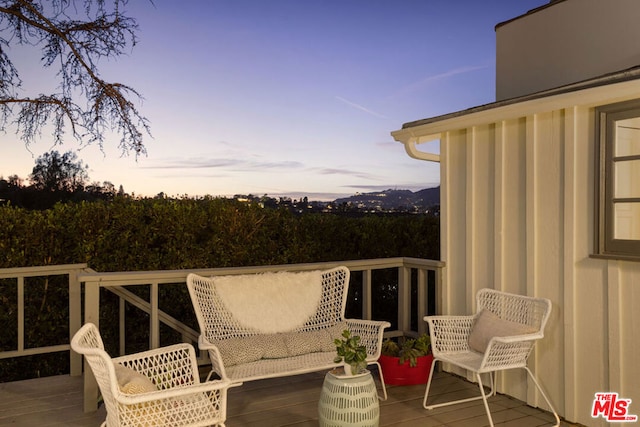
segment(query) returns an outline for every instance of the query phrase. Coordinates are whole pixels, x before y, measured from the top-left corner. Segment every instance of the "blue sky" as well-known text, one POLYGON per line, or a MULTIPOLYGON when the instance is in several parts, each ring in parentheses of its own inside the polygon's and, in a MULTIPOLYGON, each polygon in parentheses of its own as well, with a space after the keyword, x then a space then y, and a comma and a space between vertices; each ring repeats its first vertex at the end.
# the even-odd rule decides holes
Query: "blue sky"
MULTIPOLYGON (((230 196, 237 194, 304 197, 314 200, 329 200, 350 194, 394 188, 416 190, 439 185, 439 167, 435 164, 411 159, 389 134, 404 123, 492 102, 495 98, 495 25, 549 2, 544 0, 220 0, 184 1, 154 0, 154 4, 135 0, 127 6, 140 25, 138 45, 125 57, 100 63, 103 79, 129 84, 144 96, 139 110, 150 120, 153 138, 146 138, 147 156, 120 156, 115 136, 103 149, 69 140, 64 146, 52 147, 52 138, 44 133, 42 140, 26 148, 11 130, 1 136, 0 177, 14 174, 26 179, 39 156, 52 149, 64 152, 73 149, 88 167, 91 181, 109 181, 135 195, 152 196, 157 194, 230 196)), ((39 52, 15 48, 9 54, 27 67, 22 70, 26 92, 46 90, 37 60, 39 52)))

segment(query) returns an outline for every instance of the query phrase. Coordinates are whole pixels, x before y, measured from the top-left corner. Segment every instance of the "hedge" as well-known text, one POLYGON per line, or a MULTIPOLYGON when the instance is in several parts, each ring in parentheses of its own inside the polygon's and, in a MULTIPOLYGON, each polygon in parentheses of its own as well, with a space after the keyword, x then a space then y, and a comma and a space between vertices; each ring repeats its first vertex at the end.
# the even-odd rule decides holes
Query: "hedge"
MULTIPOLYGON (((366 215, 358 217, 318 213, 295 214, 285 209, 262 208, 256 203, 246 203, 226 198, 138 199, 119 197, 112 201, 101 201, 57 204, 51 209, 39 211, 0 205, 0 268, 85 263, 98 272, 234 267, 348 260, 406 256, 439 260, 439 217, 428 215, 366 215)), ((68 332, 68 317, 66 285, 61 277, 27 279, 26 316, 30 326, 27 337, 28 345, 48 345, 48 341, 64 342, 68 332)), ((0 361, 0 378, 15 378, 15 372, 25 372, 25 378, 68 372, 66 357, 55 356, 20 358, 0 361)), ((8 332, 0 335, 0 349, 16 349, 16 308, 15 281, 0 279, 0 320, 8 332)), ((164 299, 171 301, 171 306, 161 308, 193 321, 185 289, 166 287, 164 299)), ((105 297, 102 315, 112 315, 118 304, 105 297)), ((127 352, 144 348, 145 337, 133 340, 127 352)), ((106 333, 105 345, 115 346, 115 333, 106 333)))

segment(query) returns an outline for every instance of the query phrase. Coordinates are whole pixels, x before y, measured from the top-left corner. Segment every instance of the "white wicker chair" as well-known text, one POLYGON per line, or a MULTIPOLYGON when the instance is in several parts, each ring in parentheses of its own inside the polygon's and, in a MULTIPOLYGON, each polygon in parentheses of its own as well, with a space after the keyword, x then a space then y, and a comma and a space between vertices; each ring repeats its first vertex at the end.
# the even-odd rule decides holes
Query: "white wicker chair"
POLYGON ((473 316, 427 316, 423 319, 428 322, 434 359, 425 392, 423 406, 429 409, 482 399, 491 426, 494 426, 487 399, 495 394, 495 374, 499 371, 517 368, 524 368, 555 416, 556 422, 555 426, 559 426, 561 420, 535 377, 527 366, 527 360, 537 340, 543 338, 545 326, 551 311, 551 302, 547 299, 530 297, 506 293, 490 289, 482 289, 476 294, 477 312, 473 316), (429 405, 427 403, 431 382, 436 361, 447 362, 475 373, 482 396, 429 405), (489 373, 491 382, 491 391, 486 395, 481 378, 482 373, 489 373), (479 352, 485 345, 487 350, 479 352))
MULTIPOLYGON (((187 284, 201 332, 198 343, 200 350, 208 350, 212 364, 211 374, 216 374, 222 378, 228 378, 234 383, 261 379, 294 375, 331 369, 340 365, 332 361, 336 355, 334 345, 330 350, 279 358, 263 359, 226 367, 218 346, 225 341, 263 335, 257 328, 247 327, 237 320, 236 314, 230 311, 216 290, 215 281, 216 277, 210 278, 189 274, 187 278, 187 284)), ((367 364, 377 366, 382 389, 382 401, 387 399, 386 388, 378 360, 380 355, 384 329, 390 326, 390 322, 358 319, 344 319, 344 315, 350 274, 349 269, 343 266, 321 271, 322 298, 315 312, 302 326, 298 326, 287 332, 304 334, 314 332, 344 323, 351 333, 361 337, 361 343, 367 347, 367 364)), ((267 325, 271 319, 265 318, 263 323, 267 325)))
POLYGON ((178 344, 144 352, 111 359, 104 349, 103 343, 97 327, 91 323, 86 323, 74 336, 71 343, 72 349, 84 356, 95 376, 107 410, 107 417, 102 426, 114 427, 119 426, 223 426, 226 418, 226 408, 227 390, 230 384, 228 380, 200 383, 194 347, 189 344, 178 344))

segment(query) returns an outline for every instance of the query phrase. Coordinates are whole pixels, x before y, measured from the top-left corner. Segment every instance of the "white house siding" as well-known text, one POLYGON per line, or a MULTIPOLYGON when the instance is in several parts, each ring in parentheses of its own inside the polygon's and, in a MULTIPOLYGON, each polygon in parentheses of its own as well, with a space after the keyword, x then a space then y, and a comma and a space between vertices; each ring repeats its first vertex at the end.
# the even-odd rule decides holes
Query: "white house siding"
MULTIPOLYGON (((568 420, 590 426, 608 425, 601 419, 591 418, 594 393, 614 390, 622 397, 632 399, 631 413, 640 414, 640 263, 590 258, 593 249, 595 164, 594 107, 595 93, 585 93, 589 103, 560 108, 540 109, 546 106, 558 106, 558 100, 532 101, 513 106, 498 106, 494 112, 484 111, 451 117, 395 132, 394 137, 403 142, 425 135, 440 135, 441 153, 441 224, 442 258, 447 264, 442 294, 444 314, 462 314, 474 311, 474 296, 479 289, 486 287, 552 299, 553 311, 544 336, 530 359, 530 366, 540 379, 559 413, 568 420)), ((523 373, 511 372, 499 379, 498 390, 524 400, 535 407, 545 405, 523 373)), ((618 96, 601 104, 621 100, 618 96)), ((608 90, 594 89, 597 93, 606 94, 608 90)))

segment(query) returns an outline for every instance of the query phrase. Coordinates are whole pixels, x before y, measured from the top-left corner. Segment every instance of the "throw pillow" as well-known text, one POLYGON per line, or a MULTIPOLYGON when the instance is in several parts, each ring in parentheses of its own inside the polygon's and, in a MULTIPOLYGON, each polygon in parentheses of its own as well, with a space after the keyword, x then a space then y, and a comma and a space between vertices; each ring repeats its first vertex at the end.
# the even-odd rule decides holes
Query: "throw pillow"
POLYGON ((294 356, 318 352, 322 350, 322 343, 326 338, 326 334, 321 331, 311 331, 309 332, 297 332, 282 334, 289 355, 294 356))
POLYGON ((522 335, 537 332, 536 328, 527 325, 509 321, 500 318, 489 310, 483 309, 476 319, 470 333, 468 340, 469 347, 473 350, 482 353, 486 351, 489 343, 493 337, 501 337, 522 335))
POLYGON ((322 351, 326 352, 331 351, 336 351, 336 346, 334 343, 334 339, 342 339, 342 334, 345 329, 349 329, 346 322, 339 322, 332 326, 331 326, 325 330, 328 336, 326 340, 323 340, 322 351))
POLYGON ((263 352, 262 357, 264 359, 275 359, 284 358, 289 355, 287 349, 283 335, 284 334, 270 334, 262 336, 261 335, 262 341, 263 352))
POLYGON ((223 360, 224 366, 232 366, 251 362, 259 360, 263 357, 264 352, 264 348, 262 344, 263 337, 259 335, 251 336, 239 338, 231 338, 215 342, 223 360))
POLYGON ((136 394, 157 391, 157 388, 153 382, 146 376, 130 368, 124 366, 118 363, 114 363, 114 367, 119 388, 124 394, 136 394))

